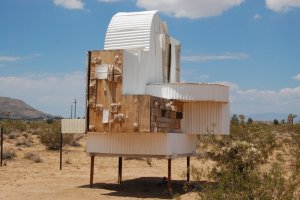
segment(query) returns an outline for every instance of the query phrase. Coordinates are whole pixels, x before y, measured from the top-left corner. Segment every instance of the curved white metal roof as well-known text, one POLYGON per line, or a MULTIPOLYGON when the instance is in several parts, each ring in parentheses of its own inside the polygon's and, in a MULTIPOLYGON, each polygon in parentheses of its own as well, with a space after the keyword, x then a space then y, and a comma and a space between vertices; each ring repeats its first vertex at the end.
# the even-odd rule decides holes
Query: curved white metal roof
POLYGON ((120 12, 114 15, 111 20, 107 30, 106 35, 104 47, 105 50, 120 49, 137 49, 146 51, 150 49, 150 40, 152 23, 156 15, 159 19, 158 11, 144 11, 142 12, 120 12))
POLYGON ((163 98, 180 100, 183 101, 204 101, 225 102, 229 102, 229 87, 225 85, 221 84, 199 83, 154 83, 146 85, 146 94, 149 95, 163 98))

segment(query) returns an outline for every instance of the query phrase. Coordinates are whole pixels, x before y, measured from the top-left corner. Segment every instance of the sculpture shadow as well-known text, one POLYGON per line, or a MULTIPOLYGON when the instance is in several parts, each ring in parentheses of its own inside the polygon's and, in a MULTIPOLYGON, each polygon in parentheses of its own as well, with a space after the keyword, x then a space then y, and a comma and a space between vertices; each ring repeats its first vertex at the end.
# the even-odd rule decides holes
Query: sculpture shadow
MULTIPOLYGON (((110 191, 102 195, 120 197, 146 198, 153 199, 151 198, 166 199, 172 199, 174 193, 180 195, 185 194, 197 189, 197 185, 203 184, 199 182, 193 182, 189 185, 193 185, 186 191, 184 188, 186 184, 186 180, 173 180, 172 183, 172 195, 167 192, 167 182, 162 179, 164 178, 154 177, 141 177, 139 178, 124 180, 121 184, 113 183, 94 183, 92 189, 102 189, 110 191)), ((90 185, 84 185, 79 188, 90 188, 90 185)), ((204 182, 204 184, 210 184, 205 182, 204 182)))

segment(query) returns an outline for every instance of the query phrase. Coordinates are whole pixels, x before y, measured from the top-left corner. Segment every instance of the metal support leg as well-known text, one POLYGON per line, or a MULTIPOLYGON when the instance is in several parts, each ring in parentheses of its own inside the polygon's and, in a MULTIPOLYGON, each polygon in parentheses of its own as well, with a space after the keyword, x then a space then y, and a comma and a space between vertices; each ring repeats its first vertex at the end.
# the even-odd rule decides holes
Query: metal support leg
POLYGON ((91 158, 90 174, 90 188, 93 188, 93 183, 94 169, 94 155, 92 155, 91 158))
POLYGON ((167 186, 167 190, 170 194, 172 192, 171 183, 171 159, 168 159, 168 181, 167 186))
POLYGON ((190 157, 187 157, 187 181, 189 184, 190 180, 190 157))
POLYGON ((119 157, 118 168, 118 184, 121 184, 122 180, 122 157, 119 157))

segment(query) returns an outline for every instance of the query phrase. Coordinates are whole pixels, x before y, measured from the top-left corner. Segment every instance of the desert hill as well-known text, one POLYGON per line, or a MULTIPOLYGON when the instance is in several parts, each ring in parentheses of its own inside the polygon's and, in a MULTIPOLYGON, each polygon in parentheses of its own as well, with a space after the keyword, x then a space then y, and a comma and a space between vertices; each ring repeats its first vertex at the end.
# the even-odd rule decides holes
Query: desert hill
POLYGON ((44 113, 32 107, 23 101, 18 99, 15 99, 7 97, 0 97, 0 119, 3 118, 20 119, 36 119, 47 118, 51 117, 51 115, 44 113))

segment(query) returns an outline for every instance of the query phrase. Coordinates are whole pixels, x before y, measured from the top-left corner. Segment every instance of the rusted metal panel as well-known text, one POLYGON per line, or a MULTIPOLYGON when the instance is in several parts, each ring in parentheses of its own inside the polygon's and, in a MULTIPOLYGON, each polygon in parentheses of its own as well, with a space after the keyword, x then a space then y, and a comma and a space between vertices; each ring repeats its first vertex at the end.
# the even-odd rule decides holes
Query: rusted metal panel
POLYGON ((184 133, 195 134, 220 134, 225 135, 229 134, 229 122, 230 118, 229 109, 229 103, 213 102, 191 102, 187 103, 184 103, 183 108, 183 118, 181 121, 181 128, 184 133))
POLYGON ((86 129, 86 123, 85 119, 62 119, 61 122, 61 132, 64 133, 85 133, 86 129))

